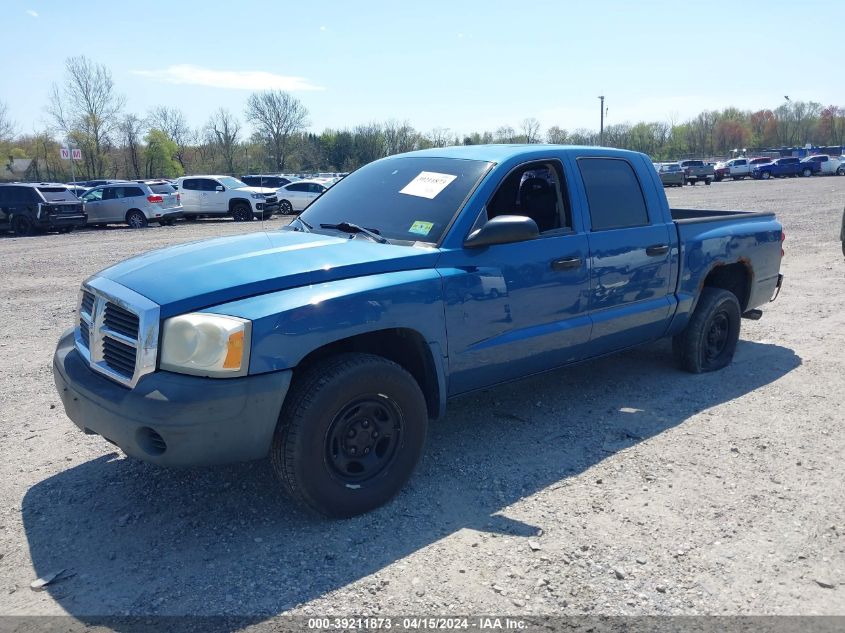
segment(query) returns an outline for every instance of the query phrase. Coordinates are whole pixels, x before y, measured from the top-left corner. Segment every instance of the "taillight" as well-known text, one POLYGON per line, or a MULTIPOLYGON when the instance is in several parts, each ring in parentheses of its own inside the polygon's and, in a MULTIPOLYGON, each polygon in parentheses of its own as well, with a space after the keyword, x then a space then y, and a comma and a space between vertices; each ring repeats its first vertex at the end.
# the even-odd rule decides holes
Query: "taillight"
POLYGON ((163 203, 163 197, 159 195, 149 195, 151 196, 147 196, 147 198, 148 202, 153 203, 163 203))
POLYGON ((178 194, 177 192, 176 197, 177 202, 180 202, 181 198, 179 192, 178 194))
POLYGON ((785 252, 783 248, 783 244, 786 238, 785 233, 782 229, 780 238, 781 244, 781 257, 785 256, 785 252))

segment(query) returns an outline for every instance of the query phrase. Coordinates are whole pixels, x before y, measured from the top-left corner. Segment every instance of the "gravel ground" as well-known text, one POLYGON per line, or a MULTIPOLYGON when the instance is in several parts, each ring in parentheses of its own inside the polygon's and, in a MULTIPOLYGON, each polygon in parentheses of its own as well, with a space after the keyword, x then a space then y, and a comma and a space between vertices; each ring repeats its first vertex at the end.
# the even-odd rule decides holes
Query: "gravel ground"
POLYGON ((119 228, 20 239, 0 238, 2 262, 0 374, 0 614, 191 614, 406 614, 410 613, 613 614, 845 614, 845 409, 841 394, 845 392, 845 267, 837 237, 845 195, 845 177, 762 181, 729 182, 667 190, 672 206, 777 211, 786 231, 785 289, 759 322, 745 321, 734 364, 721 372, 695 376, 675 370, 665 341, 572 369, 559 371, 453 401, 445 419, 432 425, 426 454, 410 485, 388 506, 353 520, 327 522, 302 514, 277 492, 267 463, 182 471, 164 470, 125 458, 103 439, 82 435, 65 417, 51 379, 51 353, 60 333, 73 323, 79 282, 104 266, 155 247, 254 230, 258 225, 208 221, 135 231, 119 228), (66 569, 44 592, 29 589, 35 577, 66 569))

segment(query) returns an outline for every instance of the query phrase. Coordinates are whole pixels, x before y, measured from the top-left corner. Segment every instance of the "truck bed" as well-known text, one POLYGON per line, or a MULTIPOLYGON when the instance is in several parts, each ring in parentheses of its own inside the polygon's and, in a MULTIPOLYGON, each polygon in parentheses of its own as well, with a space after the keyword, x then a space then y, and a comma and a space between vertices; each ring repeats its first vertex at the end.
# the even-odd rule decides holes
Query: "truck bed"
POLYGON ((691 209, 684 209, 670 208, 672 219, 677 223, 687 224, 692 223, 711 222, 723 220, 743 220, 761 217, 774 216, 774 212, 759 212, 737 211, 713 210, 691 209))

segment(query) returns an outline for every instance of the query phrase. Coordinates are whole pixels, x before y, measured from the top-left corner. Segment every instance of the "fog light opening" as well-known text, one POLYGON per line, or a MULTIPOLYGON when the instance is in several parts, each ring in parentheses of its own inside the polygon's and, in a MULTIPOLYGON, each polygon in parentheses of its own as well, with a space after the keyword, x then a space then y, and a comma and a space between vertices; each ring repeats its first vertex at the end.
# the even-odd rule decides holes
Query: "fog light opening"
POLYGON ((167 449, 167 444, 160 434, 151 428, 147 427, 140 427, 135 435, 139 446, 143 450, 149 455, 156 456, 162 455, 167 449))

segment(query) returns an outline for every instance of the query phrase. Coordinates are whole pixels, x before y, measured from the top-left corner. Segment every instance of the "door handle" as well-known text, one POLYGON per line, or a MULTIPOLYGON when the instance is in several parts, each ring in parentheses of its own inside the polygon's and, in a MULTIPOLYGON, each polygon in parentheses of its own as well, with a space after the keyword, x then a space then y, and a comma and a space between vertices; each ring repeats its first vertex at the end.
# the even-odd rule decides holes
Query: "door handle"
POLYGON ((646 248, 646 254, 649 256, 656 256, 665 255, 669 250, 669 246, 664 244, 657 245, 653 245, 646 248))
POLYGON ((556 271, 568 269, 580 268, 582 261, 580 257, 570 257, 566 258, 555 259, 551 263, 551 268, 556 271))

